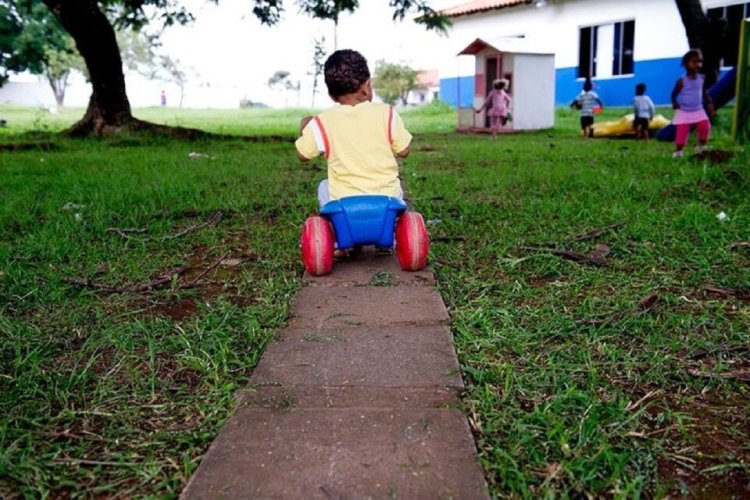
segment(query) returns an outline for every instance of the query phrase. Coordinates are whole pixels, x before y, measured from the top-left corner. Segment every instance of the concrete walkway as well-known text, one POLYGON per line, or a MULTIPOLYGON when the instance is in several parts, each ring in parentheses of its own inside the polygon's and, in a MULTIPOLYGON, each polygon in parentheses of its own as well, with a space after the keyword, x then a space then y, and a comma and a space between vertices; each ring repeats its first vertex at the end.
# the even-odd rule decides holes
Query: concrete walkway
POLYGON ((332 499, 384 498, 391 499, 489 499, 469 425, 459 408, 459 393, 463 387, 450 331, 446 325, 448 315, 429 270, 415 273, 401 272, 395 256, 378 257, 366 252, 353 262, 337 263, 331 276, 307 277, 294 302, 292 319, 265 351, 250 381, 250 389, 240 396, 236 413, 228 420, 182 494, 183 499, 227 498, 332 499))

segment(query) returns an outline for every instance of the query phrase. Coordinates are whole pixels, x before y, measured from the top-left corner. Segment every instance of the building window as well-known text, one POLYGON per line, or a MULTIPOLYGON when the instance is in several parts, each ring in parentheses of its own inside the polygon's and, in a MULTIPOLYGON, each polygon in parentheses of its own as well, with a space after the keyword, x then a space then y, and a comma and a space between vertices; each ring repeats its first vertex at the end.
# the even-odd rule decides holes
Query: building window
POLYGON ((626 21, 580 28, 579 37, 579 59, 578 78, 595 77, 603 77, 633 74, 633 56, 635 20, 626 21))
POLYGON ((724 41, 724 45, 722 49, 722 59, 721 63, 722 67, 734 67, 737 63, 740 33, 742 20, 746 18, 750 17, 750 3, 741 3, 727 6, 708 9, 706 14, 709 19, 725 19, 727 23, 724 41))

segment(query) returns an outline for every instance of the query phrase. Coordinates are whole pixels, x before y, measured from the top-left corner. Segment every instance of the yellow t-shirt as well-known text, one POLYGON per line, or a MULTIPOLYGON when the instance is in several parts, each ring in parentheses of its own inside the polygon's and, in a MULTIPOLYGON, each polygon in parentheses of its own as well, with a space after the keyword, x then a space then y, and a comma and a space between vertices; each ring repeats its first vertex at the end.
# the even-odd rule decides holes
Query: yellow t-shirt
POLYGON ((329 194, 331 200, 361 194, 381 194, 391 196, 401 196, 398 165, 394 154, 402 151, 409 146, 412 136, 406 129, 399 115, 393 107, 382 103, 363 102, 355 106, 338 105, 319 114, 305 126, 295 145, 301 156, 310 159, 322 154, 326 157, 328 165, 329 194))

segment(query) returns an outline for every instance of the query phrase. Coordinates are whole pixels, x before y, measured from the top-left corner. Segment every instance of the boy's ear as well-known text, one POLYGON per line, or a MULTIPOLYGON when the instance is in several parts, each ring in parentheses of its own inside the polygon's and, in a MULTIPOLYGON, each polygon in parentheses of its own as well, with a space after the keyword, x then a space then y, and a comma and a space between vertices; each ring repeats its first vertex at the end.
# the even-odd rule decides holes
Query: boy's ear
POLYGON ((364 95, 368 96, 369 99, 372 99, 373 95, 373 91, 371 82, 371 78, 363 82, 359 89, 359 92, 364 94, 364 95))

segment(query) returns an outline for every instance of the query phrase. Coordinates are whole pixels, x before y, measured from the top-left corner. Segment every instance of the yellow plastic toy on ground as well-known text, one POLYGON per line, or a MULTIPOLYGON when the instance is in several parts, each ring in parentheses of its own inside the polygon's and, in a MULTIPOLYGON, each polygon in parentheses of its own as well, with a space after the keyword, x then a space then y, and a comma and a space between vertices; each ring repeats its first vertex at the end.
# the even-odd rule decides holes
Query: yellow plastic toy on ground
MULTIPOLYGON (((634 136, 635 134, 633 127, 634 114, 630 113, 617 120, 598 123, 595 123, 593 127, 593 137, 609 137, 634 136)), ((654 132, 670 124, 670 120, 659 114, 654 116, 649 123, 649 131, 654 132)))

